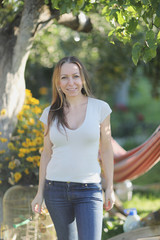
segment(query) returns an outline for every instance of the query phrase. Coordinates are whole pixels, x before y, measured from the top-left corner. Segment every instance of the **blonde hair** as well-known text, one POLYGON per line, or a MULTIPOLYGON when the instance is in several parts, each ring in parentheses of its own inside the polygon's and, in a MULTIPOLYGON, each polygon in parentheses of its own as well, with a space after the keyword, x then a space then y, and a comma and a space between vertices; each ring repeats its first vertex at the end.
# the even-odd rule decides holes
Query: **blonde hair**
POLYGON ((72 63, 77 65, 79 69, 80 74, 82 81, 83 86, 81 91, 83 95, 90 96, 92 96, 91 91, 90 84, 89 86, 88 76, 87 72, 85 68, 78 58, 74 57, 75 56, 71 56, 69 57, 65 57, 60 60, 56 65, 54 69, 52 80, 52 101, 48 116, 48 118, 47 131, 45 135, 47 135, 48 132, 51 124, 54 119, 57 118, 57 126, 59 130, 60 123, 63 127, 68 126, 68 125, 65 119, 65 117, 63 109, 64 109, 64 104, 66 104, 68 106, 67 100, 66 102, 65 94, 59 89, 59 85, 60 79, 61 68, 64 63, 72 63))

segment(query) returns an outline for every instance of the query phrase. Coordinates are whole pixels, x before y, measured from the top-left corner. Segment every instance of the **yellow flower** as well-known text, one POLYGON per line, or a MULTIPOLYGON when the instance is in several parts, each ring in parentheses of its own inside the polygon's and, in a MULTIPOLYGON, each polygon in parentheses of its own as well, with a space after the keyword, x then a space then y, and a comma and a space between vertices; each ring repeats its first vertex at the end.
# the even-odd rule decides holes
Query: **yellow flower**
POLYGON ((40 166, 40 162, 41 161, 37 162, 37 166, 39 167, 40 166))
POLYGON ((32 144, 34 143, 33 142, 29 142, 29 144, 28 142, 29 146, 36 146, 32 144))
POLYGON ((43 123, 40 121, 39 120, 36 126, 38 128, 42 128, 43 130, 43 123))
POLYGON ((18 133, 23 134, 24 132, 24 130, 18 129, 17 131, 18 133))
POLYGON ((16 183, 17 182, 22 178, 22 174, 20 172, 16 172, 14 175, 14 179, 16 183))
POLYGON ((0 141, 4 143, 8 141, 8 139, 6 138, 0 138, 0 141))
POLYGON ((39 159, 40 161, 40 156, 34 156, 34 160, 38 161, 39 159))
POLYGON ((9 159, 9 157, 6 157, 5 160, 8 161, 9 159))
POLYGON ((35 120, 32 118, 30 118, 28 122, 28 125, 34 125, 35 124, 35 120))
POLYGON ((21 148, 19 150, 20 153, 24 153, 25 154, 30 152, 30 150, 29 149, 21 148))
POLYGON ((0 154, 3 154, 7 151, 4 150, 0 150, 0 154))
POLYGON ((43 143, 43 139, 41 137, 37 137, 35 140, 36 144, 40 145, 41 144, 43 143))
POLYGON ((33 162, 34 158, 33 160, 33 157, 28 157, 25 159, 29 162, 33 162))
POLYGON ((32 111, 33 113, 38 114, 42 112, 42 109, 36 106, 32 109, 32 111))
POLYGON ((2 109, 0 113, 1 117, 2 116, 6 114, 6 109, 2 109))
POLYGON ((40 87, 42 88, 39 88, 39 93, 42 95, 47 95, 48 93, 48 88, 44 87, 40 87))
POLYGON ((25 142, 23 142, 22 145, 24 147, 29 147, 29 144, 25 142))
POLYGON ((35 148, 30 148, 30 152, 31 150, 32 152, 38 150, 35 148))
POLYGON ((25 91, 26 96, 31 97, 32 95, 31 90, 27 89, 25 91))
POLYGON ((23 110, 27 110, 30 109, 30 106, 25 104, 23 106, 23 110))
POLYGON ((23 128, 26 129, 29 127, 27 125, 23 125, 23 128))
POLYGON ((25 154, 21 152, 21 153, 18 154, 18 157, 22 158, 26 155, 25 154))
POLYGON ((38 105, 39 104, 39 100, 35 98, 33 98, 33 97, 29 99, 28 104, 33 104, 34 106, 34 104, 38 105))
POLYGON ((14 161, 10 161, 8 165, 8 168, 12 170, 16 167, 16 165, 14 161))
POLYGON ((0 135, 2 135, 2 132, 0 132, 0 135))
POLYGON ((23 116, 19 113, 17 116, 18 120, 21 121, 23 120, 23 116))
POLYGON ((29 174, 29 170, 26 168, 24 171, 27 176, 29 174))
POLYGON ((43 132, 37 131, 36 133, 36 137, 41 137, 43 140, 44 135, 43 132))
POLYGON ((2 181, 0 179, 0 184, 2 184, 2 181))

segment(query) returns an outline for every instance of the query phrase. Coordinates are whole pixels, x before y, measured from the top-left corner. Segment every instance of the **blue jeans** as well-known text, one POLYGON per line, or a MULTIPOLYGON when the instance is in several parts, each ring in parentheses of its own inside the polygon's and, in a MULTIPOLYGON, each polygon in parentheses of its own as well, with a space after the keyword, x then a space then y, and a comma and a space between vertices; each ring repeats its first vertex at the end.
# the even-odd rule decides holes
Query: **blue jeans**
POLYGON ((59 240, 101 240, 102 224, 103 211, 102 188, 100 183, 90 183, 86 184, 69 182, 71 183, 46 180, 45 183, 44 195, 45 203, 49 212, 55 227, 58 239, 59 240))

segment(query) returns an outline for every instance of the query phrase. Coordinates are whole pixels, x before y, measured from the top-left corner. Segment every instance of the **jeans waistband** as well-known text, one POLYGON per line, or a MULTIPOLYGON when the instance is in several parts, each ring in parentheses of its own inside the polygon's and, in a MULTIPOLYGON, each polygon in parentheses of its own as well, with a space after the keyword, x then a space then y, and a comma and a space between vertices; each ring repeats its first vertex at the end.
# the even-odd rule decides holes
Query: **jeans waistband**
POLYGON ((81 187, 92 186, 97 184, 101 184, 101 182, 99 183, 82 183, 72 182, 66 181, 68 182, 61 181, 57 181, 47 180, 48 179, 45 180, 47 184, 51 185, 60 186, 70 186, 68 185, 72 186, 76 186, 79 187, 77 186, 81 187))

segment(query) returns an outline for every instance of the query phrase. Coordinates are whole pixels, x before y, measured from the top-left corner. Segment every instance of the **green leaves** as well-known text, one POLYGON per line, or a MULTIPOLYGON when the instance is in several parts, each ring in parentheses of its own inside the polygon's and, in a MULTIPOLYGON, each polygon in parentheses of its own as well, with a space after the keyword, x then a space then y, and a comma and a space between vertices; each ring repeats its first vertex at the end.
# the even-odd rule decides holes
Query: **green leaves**
POLYGON ((129 20, 128 27, 126 27, 128 32, 133 33, 136 31, 136 28, 138 24, 138 20, 134 18, 132 18, 129 20))
POLYGON ((141 55, 143 46, 139 43, 138 42, 134 44, 132 50, 132 59, 135 65, 137 65, 139 59, 141 55))
POLYGON ((156 16, 154 20, 154 24, 158 29, 160 26, 160 17, 156 16))
POLYGON ((143 60, 146 63, 156 56, 157 42, 155 38, 155 33, 151 30, 147 32, 146 35, 146 39, 145 41, 146 45, 144 49, 143 60))
POLYGON ((122 25, 125 23, 125 15, 121 12, 123 11, 118 11, 117 14, 118 18, 118 22, 121 26, 122 25))
POLYGON ((108 1, 107 0, 102 12, 106 17, 106 20, 110 23, 114 31, 111 29, 109 34, 109 38, 110 42, 115 40, 113 39, 114 35, 117 39, 125 44, 129 41, 132 46, 132 60, 136 66, 139 60, 139 59, 143 60, 145 63, 149 61, 153 58, 156 57, 158 44, 160 44, 160 35, 159 31, 160 25, 160 1, 150 0, 126 0, 122 1, 118 0, 117 1, 112 0, 108 1), (141 35, 141 39, 137 36, 141 35), (137 39, 135 44, 136 37, 137 39), (132 41, 134 40, 134 44, 132 41))
POLYGON ((151 48, 152 49, 148 48, 145 48, 144 51, 143 57, 143 61, 146 63, 150 61, 152 58, 156 57, 156 53, 157 55, 156 50, 157 49, 151 48))
POLYGON ((0 28, 2 28, 7 24, 13 22, 14 18, 15 20, 16 15, 22 11, 24 3, 22 0, 16 1, 17 0, 8 1, 10 0, 5 0, 4 2, 3 0, 0 6, 0 28))
POLYGON ((151 30, 150 30, 146 32, 146 36, 144 44, 138 42, 133 45, 132 52, 132 60, 136 66, 140 58, 141 59, 146 63, 149 62, 152 58, 156 57, 157 51, 157 40, 160 34, 158 35, 156 40, 155 33, 151 30))
MULTIPOLYGON (((73 12, 72 13, 75 15, 79 13, 79 12, 83 7, 85 3, 85 0, 73 0, 75 1, 69 0, 64 0, 66 1, 58 0, 51 0, 52 5, 52 9, 53 8, 59 9, 61 14, 73 12)), ((90 3, 87 4, 90 5, 90 3)), ((44 0, 47 1, 49 0, 44 0)))

